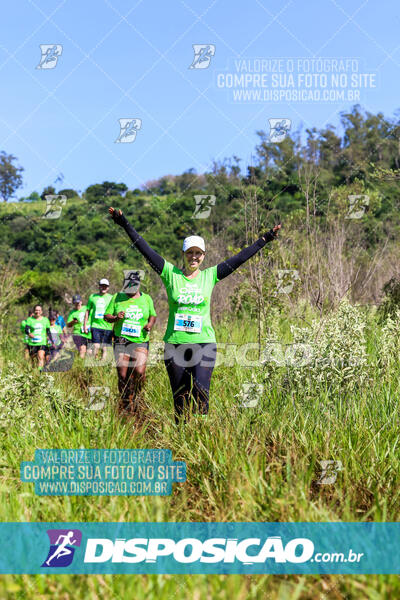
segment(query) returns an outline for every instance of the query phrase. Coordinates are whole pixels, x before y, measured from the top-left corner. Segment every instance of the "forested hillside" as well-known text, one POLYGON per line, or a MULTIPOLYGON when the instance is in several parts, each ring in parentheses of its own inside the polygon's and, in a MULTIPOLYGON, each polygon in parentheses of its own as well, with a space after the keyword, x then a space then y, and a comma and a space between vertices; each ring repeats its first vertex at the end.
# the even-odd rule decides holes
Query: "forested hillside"
POLYGON ((332 287, 339 286, 338 295, 349 286, 355 298, 376 302, 382 285, 391 277, 396 266, 397 242, 400 223, 398 189, 400 158, 400 125, 398 120, 365 113, 357 105, 350 113, 342 114, 340 127, 308 130, 292 134, 279 144, 270 142, 267 134, 261 130, 252 165, 243 165, 237 156, 215 164, 210 172, 203 174, 190 170, 180 175, 166 175, 148 183, 144 189, 129 190, 124 183, 106 182, 91 185, 80 195, 72 189, 45 188, 41 194, 34 192, 17 203, 3 203, 0 208, 0 258, 3 263, 11 262, 31 290, 21 301, 59 299, 59 276, 71 280, 79 273, 96 265, 134 261, 139 266, 144 266, 141 256, 129 246, 129 240, 110 221, 106 209, 111 205, 120 207, 147 241, 170 260, 179 260, 181 239, 191 233, 202 234, 209 243, 217 240, 221 259, 279 221, 283 223, 281 251, 275 256, 275 268, 300 270, 304 293, 316 303, 332 298, 332 287), (46 208, 45 195, 65 194, 67 199, 59 219, 44 218, 46 208), (209 202, 207 218, 199 218, 195 196, 215 196, 215 205, 209 202), (337 263, 342 262, 341 274, 322 273, 334 255, 337 263), (351 196, 362 199, 361 213, 351 213, 351 196), (374 278, 369 270, 374 260, 380 262, 374 266, 374 278), (360 285, 368 279, 368 289, 360 285), (325 265, 321 272, 321 260, 325 265))

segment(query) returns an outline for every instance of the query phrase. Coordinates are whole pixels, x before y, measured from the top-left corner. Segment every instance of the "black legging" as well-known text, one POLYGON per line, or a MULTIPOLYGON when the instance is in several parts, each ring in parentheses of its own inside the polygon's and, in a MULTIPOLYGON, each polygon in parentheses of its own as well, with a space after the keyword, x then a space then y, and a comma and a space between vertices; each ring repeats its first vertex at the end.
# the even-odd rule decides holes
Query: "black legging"
POLYGON ((180 344, 165 343, 164 360, 173 394, 175 414, 175 421, 178 422, 186 407, 193 411, 204 415, 208 413, 209 403, 209 392, 212 373, 215 365, 217 348, 216 343, 180 344))

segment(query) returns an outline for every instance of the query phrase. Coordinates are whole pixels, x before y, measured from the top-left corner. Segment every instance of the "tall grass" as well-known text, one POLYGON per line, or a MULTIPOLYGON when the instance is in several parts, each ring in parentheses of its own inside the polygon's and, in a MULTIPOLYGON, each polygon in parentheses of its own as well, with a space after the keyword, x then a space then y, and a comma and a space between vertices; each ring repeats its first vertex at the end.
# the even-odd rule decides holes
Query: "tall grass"
MULTIPOLYGON (((145 396, 146 404, 144 425, 139 426, 132 420, 118 417, 116 377, 112 366, 86 368, 78 358, 69 372, 52 374, 53 378, 31 370, 24 360, 22 346, 9 338, 2 341, 3 366, 0 397, 3 401, 0 471, 1 481, 0 511, 2 521, 287 521, 398 521, 400 517, 399 456, 399 367, 394 361, 389 372, 379 362, 379 330, 373 316, 368 316, 365 333, 368 362, 368 381, 347 391, 330 385, 316 387, 299 385, 284 366, 269 372, 268 367, 218 366, 212 379, 210 412, 206 420, 192 419, 187 425, 174 425, 171 394, 163 363, 149 368, 145 396), (34 495, 33 484, 20 482, 19 462, 33 459, 35 448, 170 448, 174 459, 187 463, 187 483, 175 484, 172 495, 165 497, 42 497, 34 495), (239 402, 240 386, 252 377, 265 385, 264 394, 255 408, 243 408, 239 402), (87 410, 88 385, 105 385, 111 388, 110 400, 102 412, 87 410), (340 460, 343 467, 333 485, 320 485, 320 460, 340 460)), ((400 596, 400 583, 397 576, 155 576, 4 576, 0 582, 1 597, 42 598, 181 598, 261 599, 273 598, 376 598, 400 596)), ((222 342, 242 344, 257 339, 254 323, 233 322, 217 327, 217 339, 222 342)), ((287 341, 290 321, 281 319, 274 332, 287 341)))

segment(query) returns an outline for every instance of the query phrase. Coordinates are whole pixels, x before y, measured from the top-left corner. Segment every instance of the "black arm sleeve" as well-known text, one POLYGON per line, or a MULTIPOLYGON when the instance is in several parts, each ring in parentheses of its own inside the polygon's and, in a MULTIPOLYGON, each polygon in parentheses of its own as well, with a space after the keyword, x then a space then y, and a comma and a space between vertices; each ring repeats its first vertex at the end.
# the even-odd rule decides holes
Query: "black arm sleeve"
POLYGON ((271 230, 251 245, 245 248, 237 254, 229 258, 225 261, 217 265, 217 276, 218 280, 222 280, 229 275, 255 254, 271 240, 275 239, 276 234, 271 230))
POLYGON ((124 215, 117 215, 113 220, 123 228, 132 241, 134 247, 136 247, 149 263, 152 268, 159 274, 162 272, 165 262, 164 258, 162 257, 153 249, 149 245, 137 232, 128 221, 124 215))
POLYGON ((30 333, 30 329, 29 325, 26 325, 25 328, 25 334, 29 334, 30 333))

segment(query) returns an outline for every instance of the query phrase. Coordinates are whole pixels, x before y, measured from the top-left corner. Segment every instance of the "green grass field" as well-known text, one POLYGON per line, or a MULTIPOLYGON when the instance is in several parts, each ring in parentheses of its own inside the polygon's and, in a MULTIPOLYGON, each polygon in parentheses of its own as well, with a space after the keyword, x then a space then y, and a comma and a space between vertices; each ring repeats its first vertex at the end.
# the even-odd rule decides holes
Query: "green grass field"
MULTIPOLYGON (((398 364, 393 360, 389 370, 380 365, 379 329, 374 314, 367 314, 365 334, 368 379, 359 385, 356 366, 349 385, 336 385, 335 381, 315 387, 313 370, 307 366, 311 384, 297 383, 286 368, 217 366, 212 380, 210 412, 206 420, 192 419, 187 425, 176 427, 173 420, 172 399, 164 364, 149 367, 145 395, 147 420, 141 428, 135 427, 135 421, 118 417, 116 376, 112 366, 85 368, 77 358, 70 372, 53 374, 54 379, 31 369, 24 361, 22 344, 8 338, 2 342, 1 416, 1 521, 178 521, 399 521, 400 515, 398 364), (31 483, 22 483, 19 478, 20 461, 33 460, 35 448, 170 448, 175 459, 187 463, 187 483, 174 484, 173 495, 165 497, 36 497, 31 483), (242 384, 251 380, 251 372, 256 381, 265 383, 264 392, 257 406, 250 408, 241 407, 238 396, 242 384), (106 385, 111 387, 111 398, 102 412, 86 410, 89 385, 106 385), (343 467, 333 485, 317 484, 321 474, 320 460, 340 460, 343 467)), ((0 581, 0 598, 77 598, 198 599, 391 598, 400 597, 399 576, 228 576, 188 575, 92 576, 35 576, 3 576, 0 581)), ((218 341, 242 344, 258 338, 253 324, 236 322, 230 329, 226 324, 216 327, 218 341)), ((289 322, 281 318, 276 324, 281 340, 288 340, 289 322)))

